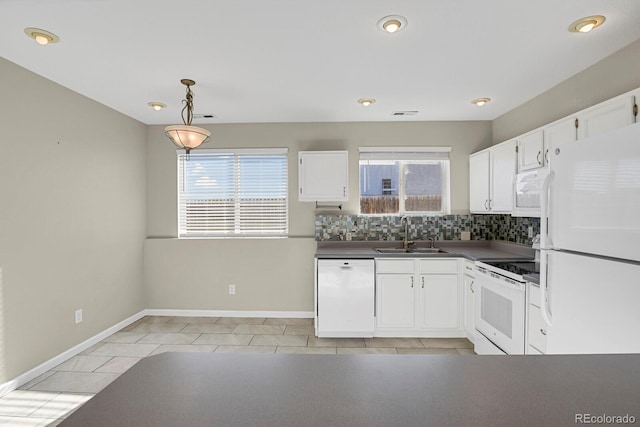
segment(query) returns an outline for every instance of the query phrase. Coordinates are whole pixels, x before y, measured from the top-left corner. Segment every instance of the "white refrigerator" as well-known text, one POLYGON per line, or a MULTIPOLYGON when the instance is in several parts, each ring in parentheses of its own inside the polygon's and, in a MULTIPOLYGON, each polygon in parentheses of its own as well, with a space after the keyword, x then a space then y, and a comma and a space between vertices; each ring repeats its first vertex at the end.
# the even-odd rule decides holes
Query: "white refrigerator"
POLYGON ((543 317, 546 323, 547 354, 640 353, 640 124, 635 124, 604 134, 573 142, 550 144, 550 172, 544 183, 541 207, 541 305, 543 317))

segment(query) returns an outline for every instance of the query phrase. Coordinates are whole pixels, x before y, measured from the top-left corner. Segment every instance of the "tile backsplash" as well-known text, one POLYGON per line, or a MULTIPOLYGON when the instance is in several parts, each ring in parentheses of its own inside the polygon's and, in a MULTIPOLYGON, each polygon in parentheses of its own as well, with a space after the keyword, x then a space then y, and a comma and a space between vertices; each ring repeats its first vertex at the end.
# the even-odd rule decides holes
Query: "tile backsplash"
MULTIPOLYGON (((426 240, 430 238, 437 240, 461 240, 461 231, 470 231, 471 240, 501 240, 530 245, 533 241, 528 236, 529 227, 533 227, 533 236, 539 233, 540 225, 540 219, 527 217, 512 217, 508 215, 491 214, 487 215, 471 215, 421 216, 408 216, 409 222, 409 240, 426 240)), ((338 240, 366 240, 370 241, 389 240, 402 240, 404 236, 404 230, 400 216, 333 215, 315 215, 315 239, 319 241, 338 240)))

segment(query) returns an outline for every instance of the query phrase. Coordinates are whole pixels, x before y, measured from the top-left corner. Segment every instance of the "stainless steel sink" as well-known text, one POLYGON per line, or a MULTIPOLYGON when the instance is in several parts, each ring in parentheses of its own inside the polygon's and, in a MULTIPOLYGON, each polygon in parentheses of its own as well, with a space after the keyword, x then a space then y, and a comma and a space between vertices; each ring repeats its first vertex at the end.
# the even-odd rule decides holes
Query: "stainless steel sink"
POLYGON ((410 251, 414 253, 445 253, 447 252, 439 248, 414 248, 410 250, 410 251))
POLYGON ((376 252, 384 254, 387 253, 387 254, 406 253, 410 253, 411 251, 410 249, 398 248, 378 248, 380 249, 376 249, 375 248, 376 252))
POLYGON ((415 253, 420 254, 445 253, 447 252, 439 248, 412 248, 408 249, 400 248, 376 248, 376 252, 383 254, 398 254, 405 253, 410 254, 415 253))

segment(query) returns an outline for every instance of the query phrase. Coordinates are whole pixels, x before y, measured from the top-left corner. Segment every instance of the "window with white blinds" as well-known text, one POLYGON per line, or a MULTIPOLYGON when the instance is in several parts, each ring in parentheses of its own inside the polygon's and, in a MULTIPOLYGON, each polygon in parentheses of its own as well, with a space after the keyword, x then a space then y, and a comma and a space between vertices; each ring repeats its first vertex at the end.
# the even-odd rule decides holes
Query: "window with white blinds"
POLYGON ((178 151, 178 237, 270 237, 286 236, 288 232, 288 192, 287 149, 273 149, 251 150, 240 149, 236 150, 203 150, 191 151, 189 155, 178 151))

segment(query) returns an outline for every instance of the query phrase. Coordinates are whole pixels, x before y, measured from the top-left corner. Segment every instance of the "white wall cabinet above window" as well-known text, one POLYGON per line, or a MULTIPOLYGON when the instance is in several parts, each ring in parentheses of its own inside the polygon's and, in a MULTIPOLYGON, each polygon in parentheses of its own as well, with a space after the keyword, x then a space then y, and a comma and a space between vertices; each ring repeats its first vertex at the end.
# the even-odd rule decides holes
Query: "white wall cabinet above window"
POLYGON ((516 169, 516 139, 493 146, 470 156, 470 212, 475 213, 511 213, 513 204, 513 180, 516 169))
POLYGON ((349 193, 349 172, 348 151, 302 151, 298 153, 298 169, 299 185, 298 191, 299 201, 307 202, 320 201, 347 201, 349 193))

